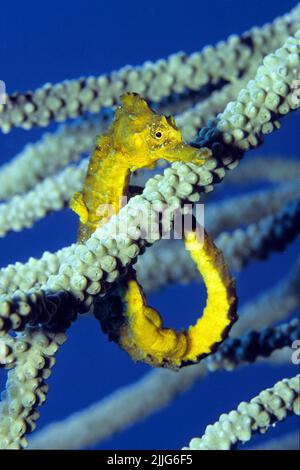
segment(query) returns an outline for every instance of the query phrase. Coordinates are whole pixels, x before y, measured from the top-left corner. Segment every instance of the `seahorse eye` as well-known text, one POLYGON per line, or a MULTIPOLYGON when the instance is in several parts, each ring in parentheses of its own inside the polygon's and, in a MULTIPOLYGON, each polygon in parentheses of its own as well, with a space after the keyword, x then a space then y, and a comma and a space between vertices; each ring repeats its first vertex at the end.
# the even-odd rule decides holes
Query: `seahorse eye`
POLYGON ((155 135, 157 138, 161 138, 162 137, 162 133, 159 131, 158 132, 157 131, 155 135))

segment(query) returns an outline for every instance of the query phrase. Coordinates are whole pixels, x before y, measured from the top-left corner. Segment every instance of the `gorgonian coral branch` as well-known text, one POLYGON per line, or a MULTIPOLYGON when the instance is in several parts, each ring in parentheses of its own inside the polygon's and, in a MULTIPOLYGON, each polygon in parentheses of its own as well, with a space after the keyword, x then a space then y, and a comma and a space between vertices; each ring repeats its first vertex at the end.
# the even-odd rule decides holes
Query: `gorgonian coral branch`
POLYGON ((233 370, 236 367, 244 362, 250 363, 255 361, 259 357, 269 357, 274 351, 291 345, 300 335, 300 322, 297 318, 288 323, 274 327, 268 327, 260 331, 251 331, 238 338, 229 338, 221 345, 216 353, 212 356, 207 358, 206 363, 209 370, 212 371, 219 369, 233 370))
POLYGON ((40 140, 32 144, 27 144, 25 148, 10 161, 0 167, 0 199, 5 199, 24 192, 32 188, 43 179, 54 174, 58 170, 67 164, 78 161, 83 153, 89 153, 93 146, 96 136, 107 126, 108 116, 104 114, 99 118, 86 118, 68 125, 63 125, 54 133, 45 133, 40 140))
POLYGON ((0 204, 0 238, 10 231, 20 231, 26 228, 30 228, 38 220, 44 217, 52 211, 60 210, 65 207, 67 203, 71 198, 75 191, 79 189, 85 176, 87 167, 87 160, 83 160, 77 167, 68 166, 56 176, 46 178, 32 189, 24 194, 14 196, 7 202, 0 204))
POLYGON ((292 268, 288 276, 273 287, 263 293, 254 301, 248 302, 240 309, 239 314, 240 314, 239 321, 233 328, 232 335, 237 336, 246 331, 250 331, 252 329, 258 329, 267 324, 273 324, 280 321, 300 308, 300 297, 299 293, 300 281, 300 260, 298 259, 292 268))
POLYGON ((234 172, 230 173, 226 179, 226 184, 238 184, 236 185, 256 183, 263 181, 273 183, 279 183, 290 182, 300 180, 300 164, 297 158, 289 158, 277 156, 269 156, 265 157, 261 156, 256 157, 247 161, 234 172))
MULTIPOLYGON (((40 328, 33 329, 28 328, 20 334, 15 342, 7 344, 7 348, 11 349, 10 354, 14 356, 14 368, 9 370, 5 393, 2 393, 2 400, 0 404, 0 449, 19 449, 27 446, 27 442, 24 434, 31 432, 35 429, 35 422, 38 418, 39 414, 35 409, 45 401, 48 388, 45 381, 49 377, 52 368, 55 362, 54 356, 58 348, 65 340, 65 336, 63 331, 56 333, 47 332, 40 328)), ((12 366, 11 362, 5 365, 9 368, 12 366)))
POLYGON ((224 246, 224 253, 231 261, 231 266, 238 270, 250 260, 259 259, 266 259, 270 253, 277 251, 283 251, 289 243, 295 239, 299 233, 298 227, 300 222, 300 200, 299 198, 294 201, 287 203, 278 213, 265 217, 256 224, 249 225, 246 230, 236 229, 232 235, 224 233, 219 236, 218 241, 220 246, 224 246))
POLYGON ((207 426, 204 435, 200 438, 194 438, 190 441, 189 446, 184 448, 190 450, 226 450, 231 449, 239 442, 244 443, 250 440, 253 433, 264 433, 272 425, 283 420, 288 416, 292 414, 300 415, 300 374, 290 379, 285 379, 279 382, 272 387, 263 391, 249 402, 241 402, 236 411, 232 411, 228 414, 222 414, 219 420, 215 424, 207 426))
POLYGON ((218 236, 222 231, 231 230, 237 227, 244 227, 253 223, 257 223, 259 220, 276 213, 282 209, 284 205, 298 198, 300 194, 298 181, 294 181, 263 190, 257 190, 244 193, 222 200, 217 203, 211 201, 205 210, 205 217, 206 223, 212 233, 218 236))
POLYGON ((298 429, 297 431, 286 434, 277 438, 270 439, 266 442, 262 444, 250 449, 251 450, 299 450, 299 434, 298 429))

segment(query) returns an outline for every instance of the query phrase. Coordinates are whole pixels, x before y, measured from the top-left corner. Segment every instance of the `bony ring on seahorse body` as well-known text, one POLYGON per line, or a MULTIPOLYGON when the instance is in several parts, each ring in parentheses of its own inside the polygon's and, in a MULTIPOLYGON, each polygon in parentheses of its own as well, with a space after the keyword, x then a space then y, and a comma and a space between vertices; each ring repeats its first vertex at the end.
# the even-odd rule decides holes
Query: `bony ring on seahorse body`
POLYGON ((135 361, 142 361, 156 367, 165 367, 175 369, 197 362, 202 358, 214 352, 218 345, 227 335, 231 327, 236 320, 236 296, 234 282, 225 263, 222 255, 206 232, 201 240, 197 236, 198 230, 186 232, 184 239, 185 245, 203 278, 207 291, 207 303, 202 316, 186 331, 177 331, 173 329, 164 327, 160 314, 153 308, 148 306, 141 287, 138 283, 133 271, 122 288, 123 308, 122 314, 123 322, 119 316, 119 329, 111 336, 135 361))

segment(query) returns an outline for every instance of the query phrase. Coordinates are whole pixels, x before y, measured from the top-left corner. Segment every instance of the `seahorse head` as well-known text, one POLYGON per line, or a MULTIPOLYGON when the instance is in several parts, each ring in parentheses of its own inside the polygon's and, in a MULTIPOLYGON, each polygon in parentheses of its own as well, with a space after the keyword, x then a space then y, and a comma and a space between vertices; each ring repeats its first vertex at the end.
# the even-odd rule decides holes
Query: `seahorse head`
POLYGON ((126 157, 131 170, 143 167, 151 167, 158 159, 166 157, 171 153, 184 148, 193 148, 183 143, 182 134, 176 125, 175 121, 171 116, 167 117, 159 114, 152 110, 145 100, 139 94, 130 92, 132 93, 126 93, 121 96, 121 106, 117 109, 114 124, 114 143, 118 150, 122 152, 126 157))

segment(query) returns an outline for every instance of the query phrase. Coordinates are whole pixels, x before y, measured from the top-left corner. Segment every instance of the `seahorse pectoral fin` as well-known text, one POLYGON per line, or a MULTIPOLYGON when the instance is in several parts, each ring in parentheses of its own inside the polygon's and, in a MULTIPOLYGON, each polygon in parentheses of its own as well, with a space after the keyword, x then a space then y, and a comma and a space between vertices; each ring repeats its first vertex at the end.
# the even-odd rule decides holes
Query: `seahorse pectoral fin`
POLYGON ((193 163, 198 165, 202 165, 211 155, 211 150, 207 148, 203 148, 199 149, 191 146, 182 142, 175 145, 167 147, 163 154, 163 158, 169 162, 182 161, 180 162, 193 163))
POLYGON ((85 223, 88 221, 89 213, 85 203, 83 199, 83 196, 81 192, 76 192, 73 196, 70 202, 70 208, 79 216, 81 223, 85 223))

